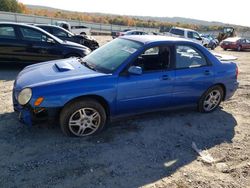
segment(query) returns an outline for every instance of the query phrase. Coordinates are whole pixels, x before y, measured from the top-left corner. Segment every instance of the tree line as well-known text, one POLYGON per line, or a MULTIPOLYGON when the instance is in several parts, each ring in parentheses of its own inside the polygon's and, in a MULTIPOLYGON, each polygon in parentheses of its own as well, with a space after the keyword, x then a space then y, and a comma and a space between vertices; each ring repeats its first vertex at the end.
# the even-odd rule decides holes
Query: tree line
POLYGON ((151 20, 145 20, 131 17, 127 16, 111 15, 100 14, 94 13, 83 13, 67 11, 63 11, 54 9, 33 8, 29 8, 23 4, 18 2, 17 0, 0 0, 0 11, 14 12, 18 13, 31 14, 41 16, 51 17, 55 18, 68 19, 83 21, 90 22, 106 24, 110 24, 126 26, 141 27, 158 28, 162 31, 168 31, 172 26, 188 28, 201 31, 209 31, 222 30, 223 27, 214 25, 210 26, 198 25, 194 24, 178 23, 180 22, 173 23, 151 20))

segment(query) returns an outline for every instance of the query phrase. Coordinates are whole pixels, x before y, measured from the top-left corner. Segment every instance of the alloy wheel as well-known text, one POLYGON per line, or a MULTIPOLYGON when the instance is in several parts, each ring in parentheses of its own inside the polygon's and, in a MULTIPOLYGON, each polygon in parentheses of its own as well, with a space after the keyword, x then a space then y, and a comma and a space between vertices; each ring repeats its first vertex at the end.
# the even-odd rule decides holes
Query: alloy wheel
POLYGON ((221 100, 221 94, 219 90, 212 90, 205 98, 203 105, 204 110, 207 112, 211 111, 218 106, 221 100))
POLYGON ((79 136, 87 136, 93 134, 98 128, 101 122, 101 117, 98 111, 92 108, 83 108, 76 111, 70 116, 68 124, 69 125, 69 129, 74 135, 79 136))

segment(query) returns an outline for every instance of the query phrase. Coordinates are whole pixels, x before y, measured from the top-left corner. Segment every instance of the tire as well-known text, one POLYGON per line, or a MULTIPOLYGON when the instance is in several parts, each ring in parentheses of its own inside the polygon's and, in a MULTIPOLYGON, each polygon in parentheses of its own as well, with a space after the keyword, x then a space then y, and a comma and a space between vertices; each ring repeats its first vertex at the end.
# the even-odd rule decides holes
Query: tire
POLYGON ((224 51, 228 50, 226 49, 228 48, 223 48, 224 51))
POLYGON ((85 32, 81 32, 80 35, 86 35, 86 33, 85 32))
POLYGON ((240 44, 237 48, 237 51, 241 51, 242 50, 242 46, 240 44))
POLYGON ((94 100, 90 98, 85 98, 87 99, 78 100, 70 103, 65 106, 62 110, 60 114, 60 126, 62 131, 66 136, 77 137, 81 137, 88 136, 96 134, 101 131, 104 127, 106 123, 107 116, 105 110, 101 104, 95 100, 94 100))
POLYGON ((224 92, 221 86, 216 85, 208 89, 201 97, 198 103, 198 111, 204 113, 208 113, 213 111, 217 109, 219 106, 224 96, 224 92), (211 108, 209 108, 209 105, 211 105, 211 108))

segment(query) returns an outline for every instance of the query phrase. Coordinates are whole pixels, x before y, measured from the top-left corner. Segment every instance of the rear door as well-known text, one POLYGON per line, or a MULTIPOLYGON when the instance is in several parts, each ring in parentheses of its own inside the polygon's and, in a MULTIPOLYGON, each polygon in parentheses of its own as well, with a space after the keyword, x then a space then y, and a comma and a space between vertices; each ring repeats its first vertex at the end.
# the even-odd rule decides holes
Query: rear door
POLYGON ((200 50, 193 46, 182 44, 184 45, 177 45, 175 50, 176 54, 175 64, 176 76, 174 86, 173 97, 173 101, 175 105, 189 105, 196 104, 201 95, 214 83, 214 73, 213 66, 209 63, 207 59, 200 50))
POLYGON ((0 61, 3 62, 20 62, 21 55, 20 53, 23 49, 22 45, 19 44, 19 39, 16 32, 15 27, 16 26, 3 24, 4 25, 0 25, 0 61))
POLYGON ((63 58, 63 49, 60 48, 60 44, 53 39, 51 38, 47 35, 39 30, 37 30, 33 28, 22 26, 19 27, 19 32, 21 37, 20 44, 24 46, 25 47, 22 52, 23 56, 22 57, 22 61, 27 63, 34 62, 39 62, 63 58))

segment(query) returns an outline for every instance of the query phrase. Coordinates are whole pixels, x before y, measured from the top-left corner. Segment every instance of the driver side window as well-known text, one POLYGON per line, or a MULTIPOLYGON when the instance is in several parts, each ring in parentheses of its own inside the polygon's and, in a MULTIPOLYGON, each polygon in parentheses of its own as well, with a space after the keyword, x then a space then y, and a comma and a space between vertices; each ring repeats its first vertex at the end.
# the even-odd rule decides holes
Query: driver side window
POLYGON ((47 38, 48 39, 46 35, 39 31, 37 31, 34 29, 24 27, 20 27, 21 35, 22 33, 22 38, 25 40, 32 41, 47 42, 47 38))
POLYGON ((148 72, 164 70, 168 69, 170 66, 171 47, 169 46, 165 46, 158 46, 150 48, 146 50, 139 56, 135 62, 134 66, 140 66, 145 73, 148 72))

